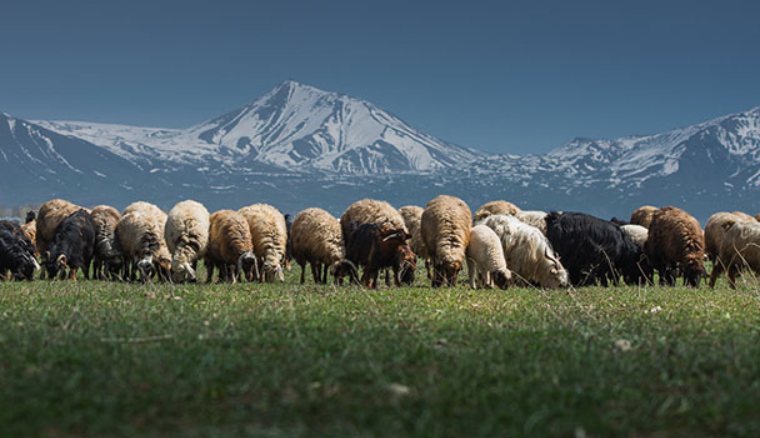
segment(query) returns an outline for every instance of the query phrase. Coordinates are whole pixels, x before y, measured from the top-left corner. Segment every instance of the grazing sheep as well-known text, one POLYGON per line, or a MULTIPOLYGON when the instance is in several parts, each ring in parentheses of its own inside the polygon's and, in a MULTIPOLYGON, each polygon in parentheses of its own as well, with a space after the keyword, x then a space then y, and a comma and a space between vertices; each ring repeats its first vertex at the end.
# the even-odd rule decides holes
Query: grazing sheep
POLYGON ((648 237, 648 229, 642 226, 633 224, 625 224, 620 227, 623 232, 627 234, 630 238, 642 251, 645 243, 648 237))
POLYGON ((633 212, 630 219, 630 224, 639 225, 648 228, 653 218, 653 216, 658 210, 658 208, 653 206, 647 205, 640 207, 633 212))
MULTIPOLYGON (((706 224, 704 233, 705 239, 705 253, 713 265, 713 270, 715 264, 720 263, 719 256, 722 244, 728 231, 734 224, 743 220, 740 216, 735 215, 734 213, 719 212, 712 215, 708 220, 706 224)), ((754 218, 749 219, 754 222, 754 218)))
POLYGON ((120 213, 115 208, 104 205, 100 205, 93 208, 91 214, 96 230, 94 257, 94 270, 93 274, 94 278, 102 280, 108 277, 112 280, 117 279, 123 268, 123 255, 115 234, 116 227, 121 217, 120 213))
POLYGON ((414 272, 416 268, 416 258, 407 242, 411 237, 404 228, 395 228, 388 222, 380 224, 375 223, 361 224, 357 222, 351 222, 346 242, 346 260, 350 261, 352 266, 364 266, 362 281, 368 288, 376 288, 379 271, 384 268, 393 268, 396 286, 400 286, 402 282, 410 285, 414 280, 414 272))
POLYGON ((567 212, 563 213, 551 212, 547 217, 547 237, 552 246, 561 257, 563 264, 568 271, 571 283, 575 286, 594 285, 598 280, 605 288, 610 280, 617 285, 622 274, 625 284, 638 284, 651 279, 651 270, 641 250, 618 225, 586 214, 567 212))
POLYGON ((433 263, 432 286, 437 287, 444 285, 455 286, 458 274, 466 257, 465 252, 469 242, 472 216, 471 211, 465 202, 458 198, 442 195, 432 200, 427 204, 421 220, 421 231, 424 244, 433 263))
POLYGON ((167 217, 164 237, 169 251, 172 255, 172 263, 171 270, 175 282, 196 281, 196 273, 197 261, 205 256, 208 244, 210 221, 209 211, 200 203, 190 200, 186 200, 175 205, 170 211, 167 217))
POLYGON ((207 268, 207 283, 212 282, 215 267, 219 269, 219 276, 221 281, 230 281, 234 283, 243 275, 249 282, 258 277, 258 269, 257 260, 253 250, 253 245, 249 226, 244 216, 232 210, 221 210, 210 216, 210 225, 208 249, 205 255, 205 264, 207 268))
POLYGON ((720 247, 719 258, 721 262, 714 265, 709 282, 710 287, 714 288, 716 281, 723 272, 727 271, 728 281, 731 288, 735 288, 735 277, 745 268, 749 268, 757 275, 760 271, 760 223, 754 220, 749 221, 739 220, 729 228, 720 247))
POLYGON ((645 252, 653 268, 657 269, 661 278, 661 282, 674 286, 677 272, 683 273, 684 283, 690 286, 697 287, 706 273, 703 262, 705 247, 704 235, 698 221, 686 212, 671 206, 660 208, 655 214, 649 227, 649 236, 645 245, 645 252))
POLYGON ((276 276, 282 281, 284 281, 283 267, 285 262, 287 241, 287 228, 284 216, 274 207, 264 204, 256 204, 243 208, 237 211, 246 218, 250 228, 254 250, 261 268, 261 281, 272 282, 276 276))
POLYGON ((736 216, 737 216, 743 220, 752 221, 756 220, 755 219, 754 217, 750 216, 750 215, 740 211, 732 211, 734 212, 730 212, 736 216))
POLYGON ((537 228, 524 223, 515 217, 506 215, 492 215, 479 222, 493 230, 500 239, 505 258, 511 272, 524 285, 534 285, 545 288, 553 288, 564 287, 568 285, 568 274, 552 248, 546 236, 537 228))
POLYGON ((497 200, 486 203, 477 209, 474 218, 474 222, 477 222, 491 215, 506 215, 515 216, 522 211, 521 209, 509 202, 501 200, 497 200))
POLYGON ((466 252, 468 271, 470 284, 473 289, 477 289, 476 280, 476 274, 480 288, 491 288, 495 285, 506 290, 512 278, 512 274, 507 268, 507 264, 500 239, 492 229, 485 225, 476 225, 471 229, 469 242, 466 252))
POLYGON ((20 226, 17 221, 0 220, 0 230, 5 230, 16 236, 18 240, 17 243, 21 245, 26 254, 33 258, 35 257, 36 251, 33 241, 27 236, 23 229, 23 225, 20 226))
POLYGON ((412 251, 415 253, 417 257, 422 258, 425 262, 428 278, 430 278, 430 261, 421 234, 421 220, 424 210, 422 207, 409 205, 402 207, 399 210, 408 231, 412 236, 409 243, 412 251))
POLYGON ((117 239, 125 257, 125 268, 124 277, 134 281, 139 270, 141 281, 146 282, 158 274, 160 280, 170 280, 171 257, 164 239, 164 232, 167 216, 164 212, 154 205, 142 202, 132 204, 124 210, 116 229, 117 239))
POLYGON ((318 208, 310 208, 301 212, 295 217, 291 229, 291 234, 293 249, 293 257, 301 267, 301 284, 305 283, 305 270, 308 263, 311 267, 314 282, 318 284, 326 284, 328 272, 336 278, 336 282, 340 281, 338 274, 340 264, 345 258, 345 246, 339 221, 325 210, 318 208))
MULTIPOLYGON (((37 229, 35 242, 37 251, 41 256, 41 260, 44 265, 49 243, 52 242, 54 233, 59 224, 65 219, 80 209, 80 207, 62 199, 54 199, 44 203, 40 208, 37 215, 37 229)), ((45 272, 43 269, 42 276, 44 278, 45 272)))
POLYGON ((33 280, 34 272, 40 268, 33 254, 30 254, 30 246, 33 244, 23 234, 20 229, 16 230, 13 226, 18 224, 7 224, 10 226, 3 226, 6 224, 0 224, 0 280, 7 280, 11 278, 18 280, 33 280), (10 276, 6 275, 10 270, 10 276))
POLYGON ((89 270, 94 253, 95 237, 95 226, 91 216, 85 209, 81 209, 64 219, 56 229, 52 240, 49 245, 45 255, 47 275, 50 279, 54 279, 59 273, 62 279, 66 276, 64 271, 69 270, 69 280, 76 280, 77 269, 84 269, 84 279, 89 279, 89 270))
POLYGON ((522 211, 518 213, 515 217, 522 222, 526 224, 534 227, 538 229, 545 235, 547 230, 546 223, 546 219, 547 213, 543 211, 539 211, 522 211))

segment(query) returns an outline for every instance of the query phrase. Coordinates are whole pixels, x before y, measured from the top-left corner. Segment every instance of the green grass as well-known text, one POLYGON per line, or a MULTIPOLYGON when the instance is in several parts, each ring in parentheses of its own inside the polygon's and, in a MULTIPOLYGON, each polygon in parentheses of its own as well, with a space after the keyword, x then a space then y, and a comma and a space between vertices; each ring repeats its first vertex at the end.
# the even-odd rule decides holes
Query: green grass
POLYGON ((0 435, 12 437, 135 436, 624 436, 760 436, 760 295, 751 287, 689 290, 684 288, 597 288, 551 291, 513 288, 506 291, 474 291, 462 286, 449 290, 434 290, 420 283, 413 288, 370 290, 296 284, 300 271, 296 266, 284 285, 143 285, 94 282, 60 282, 8 283, 0 285, 0 435))

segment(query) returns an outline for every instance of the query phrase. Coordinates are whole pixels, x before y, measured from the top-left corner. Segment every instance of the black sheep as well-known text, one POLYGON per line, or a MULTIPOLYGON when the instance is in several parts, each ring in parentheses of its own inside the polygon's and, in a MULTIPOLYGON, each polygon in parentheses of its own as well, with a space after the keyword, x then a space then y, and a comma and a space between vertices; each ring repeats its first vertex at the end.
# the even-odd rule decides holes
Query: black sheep
POLYGON ((356 266, 364 266, 362 281, 367 287, 373 288, 377 287, 377 278, 382 268, 393 268, 395 275, 395 283, 398 287, 402 281, 409 284, 413 281, 415 268, 414 255, 407 242, 412 236, 403 229, 394 227, 390 224, 360 224, 356 222, 350 222, 346 243, 346 259, 356 266))
POLYGON ((19 280, 33 280, 34 271, 40 268, 33 254, 29 253, 26 243, 22 237, 3 226, 0 230, 0 278, 4 279, 9 270, 14 279, 19 280))
POLYGON ((605 287, 610 280, 616 285, 621 274, 626 284, 635 284, 645 281, 651 280, 651 269, 641 250, 618 225, 583 213, 565 213, 551 212, 546 216, 547 230, 547 237, 555 250, 561 257, 562 262, 569 274, 570 280, 574 286, 593 285, 598 281, 605 287))
POLYGON ((95 226, 91 216, 87 211, 81 209, 64 219, 55 230, 51 246, 46 258, 46 268, 49 278, 55 278, 59 273, 63 278, 66 269, 69 269, 69 280, 75 280, 78 268, 84 269, 85 279, 89 279, 89 268, 94 254, 95 234, 95 226))

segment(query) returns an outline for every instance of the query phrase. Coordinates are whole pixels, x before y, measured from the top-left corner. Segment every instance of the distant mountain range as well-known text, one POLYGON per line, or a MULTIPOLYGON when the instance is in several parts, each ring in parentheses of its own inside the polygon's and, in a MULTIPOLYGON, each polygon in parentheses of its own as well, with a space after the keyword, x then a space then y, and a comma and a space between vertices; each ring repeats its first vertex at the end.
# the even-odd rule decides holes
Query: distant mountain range
POLYGON ((212 209, 241 206, 256 202, 270 202, 291 213, 309 206, 321 206, 337 214, 354 200, 367 196, 386 199, 396 204, 421 204, 442 192, 461 196, 473 207, 495 198, 509 199, 526 208, 580 210, 603 216, 627 216, 634 207, 644 204, 683 206, 703 220, 713 211, 741 209, 753 214, 760 210, 760 108, 659 134, 604 140, 578 138, 545 155, 494 155, 446 142, 421 132, 369 102, 290 81, 286 81, 243 107, 184 130, 79 122, 22 120, 0 113, 0 205, 40 202, 58 195, 82 204, 106 203, 121 207, 134 200, 148 200, 168 208, 179 199, 192 198, 205 202, 212 209))

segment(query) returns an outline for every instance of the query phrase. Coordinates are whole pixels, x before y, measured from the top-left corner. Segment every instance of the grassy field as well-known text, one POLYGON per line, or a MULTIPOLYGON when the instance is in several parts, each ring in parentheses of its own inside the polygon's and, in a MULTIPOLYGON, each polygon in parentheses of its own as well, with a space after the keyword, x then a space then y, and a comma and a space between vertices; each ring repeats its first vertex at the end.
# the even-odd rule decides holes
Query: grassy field
POLYGON ((141 285, 94 282, 14 283, 0 284, 0 435, 12 437, 135 436, 578 436, 760 436, 760 296, 754 287, 707 289, 623 288, 546 291, 516 288, 505 291, 473 291, 463 286, 450 290, 434 290, 420 283, 414 288, 374 290, 296 284, 300 271, 296 266, 284 285, 141 285))

